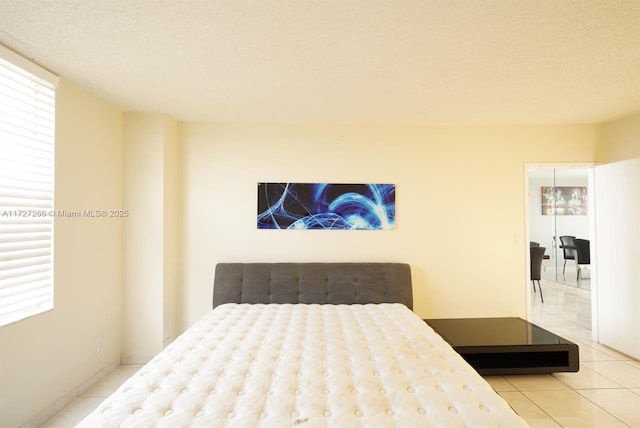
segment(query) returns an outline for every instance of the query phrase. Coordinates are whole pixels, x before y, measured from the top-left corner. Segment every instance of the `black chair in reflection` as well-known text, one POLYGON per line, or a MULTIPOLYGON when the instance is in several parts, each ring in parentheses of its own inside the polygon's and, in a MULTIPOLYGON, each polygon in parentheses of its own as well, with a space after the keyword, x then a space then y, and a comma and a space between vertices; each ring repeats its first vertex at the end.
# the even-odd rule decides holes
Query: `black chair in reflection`
POLYGON ((576 280, 579 280, 580 276, 581 269, 581 265, 590 265, 590 240, 576 238, 574 241, 577 270, 577 275, 576 280))
POLYGON ((575 260, 575 243, 574 245, 575 236, 560 236, 561 245, 560 246, 563 250, 564 263, 563 268, 563 276, 565 272, 566 264, 567 260, 575 260))
POLYGON ((540 283, 542 263, 546 249, 545 247, 537 246, 530 246, 530 275, 533 287, 534 293, 536 290, 536 280, 538 283, 538 287, 540 290, 541 302, 544 302, 543 298, 543 294, 540 283))

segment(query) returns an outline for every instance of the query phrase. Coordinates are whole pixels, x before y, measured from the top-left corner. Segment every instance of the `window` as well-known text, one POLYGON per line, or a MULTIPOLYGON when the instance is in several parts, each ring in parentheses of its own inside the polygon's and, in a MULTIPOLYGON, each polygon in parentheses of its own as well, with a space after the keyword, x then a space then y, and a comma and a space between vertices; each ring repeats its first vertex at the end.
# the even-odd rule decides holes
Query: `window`
POLYGON ((8 324, 43 312, 53 308, 54 165, 55 123, 55 97, 56 77, 0 45, 0 326, 8 324))

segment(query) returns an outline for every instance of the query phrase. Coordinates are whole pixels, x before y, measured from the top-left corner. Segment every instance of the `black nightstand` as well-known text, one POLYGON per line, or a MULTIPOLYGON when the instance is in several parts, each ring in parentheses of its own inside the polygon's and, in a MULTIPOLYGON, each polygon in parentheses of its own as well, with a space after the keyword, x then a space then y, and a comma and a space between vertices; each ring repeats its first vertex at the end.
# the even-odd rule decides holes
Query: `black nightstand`
POLYGON ((518 318, 463 318, 461 319, 428 319, 424 321, 449 343, 468 363, 482 375, 523 374, 535 374, 559 372, 577 372, 579 368, 579 350, 578 345, 525 320, 518 318))

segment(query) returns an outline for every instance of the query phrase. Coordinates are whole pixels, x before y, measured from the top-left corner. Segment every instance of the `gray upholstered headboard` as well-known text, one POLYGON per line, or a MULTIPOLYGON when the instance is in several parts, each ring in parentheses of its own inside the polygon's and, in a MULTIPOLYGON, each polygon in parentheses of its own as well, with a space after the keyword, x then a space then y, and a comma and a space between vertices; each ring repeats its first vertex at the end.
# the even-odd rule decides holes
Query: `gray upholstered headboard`
POLYGON ((402 263, 220 263, 216 265, 213 294, 213 307, 226 303, 298 303, 339 304, 391 303, 402 303, 412 310, 412 287, 410 265, 402 263))

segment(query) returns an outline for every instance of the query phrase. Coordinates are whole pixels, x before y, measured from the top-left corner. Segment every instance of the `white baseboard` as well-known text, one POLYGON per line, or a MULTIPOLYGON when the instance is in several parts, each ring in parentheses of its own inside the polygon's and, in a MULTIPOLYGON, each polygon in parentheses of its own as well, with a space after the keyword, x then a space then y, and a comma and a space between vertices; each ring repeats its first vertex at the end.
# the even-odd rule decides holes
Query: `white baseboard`
POLYGON ((23 428, 36 428, 41 425, 78 397, 96 383, 114 370, 119 366, 119 362, 112 362, 78 386, 67 393, 50 406, 20 427, 23 428))
POLYGON ((148 363, 154 357, 138 357, 134 356, 132 357, 122 357, 122 361, 121 364, 123 365, 142 366, 148 363))

